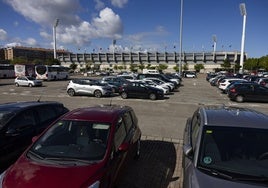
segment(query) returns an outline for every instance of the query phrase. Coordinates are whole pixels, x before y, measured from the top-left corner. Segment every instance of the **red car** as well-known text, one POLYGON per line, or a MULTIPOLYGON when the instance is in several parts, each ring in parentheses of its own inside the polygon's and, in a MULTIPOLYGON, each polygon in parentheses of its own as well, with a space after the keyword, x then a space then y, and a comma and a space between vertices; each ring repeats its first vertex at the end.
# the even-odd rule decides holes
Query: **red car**
POLYGON ((140 154, 140 147, 141 131, 138 125, 138 120, 132 108, 128 106, 105 105, 76 109, 66 114, 55 122, 37 138, 35 138, 33 143, 10 168, 0 175, 0 187, 6 188, 48 188, 68 187, 72 188, 81 187, 89 188, 106 187, 113 187, 116 183, 119 177, 119 173, 131 158, 138 158, 140 154))

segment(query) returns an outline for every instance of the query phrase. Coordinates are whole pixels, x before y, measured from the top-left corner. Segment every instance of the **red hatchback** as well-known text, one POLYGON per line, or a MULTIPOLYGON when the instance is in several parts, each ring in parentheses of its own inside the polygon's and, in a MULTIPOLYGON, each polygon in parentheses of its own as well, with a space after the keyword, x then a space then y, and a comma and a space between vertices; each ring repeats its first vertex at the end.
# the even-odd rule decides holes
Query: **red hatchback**
POLYGON ((81 187, 91 188, 104 187, 113 187, 118 179, 119 173, 127 163, 128 159, 139 157, 140 151, 141 130, 138 126, 138 120, 132 108, 128 106, 105 105, 76 109, 66 114, 54 123, 33 142, 33 143, 10 168, 0 175, 0 187, 6 188, 39 188, 68 187, 72 188, 81 187))

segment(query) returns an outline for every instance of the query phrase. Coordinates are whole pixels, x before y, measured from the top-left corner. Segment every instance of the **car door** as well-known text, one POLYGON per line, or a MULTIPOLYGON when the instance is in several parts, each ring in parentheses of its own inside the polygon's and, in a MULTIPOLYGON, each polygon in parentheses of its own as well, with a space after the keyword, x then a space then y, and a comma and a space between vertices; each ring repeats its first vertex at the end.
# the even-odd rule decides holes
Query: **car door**
POLYGON ((24 151, 26 147, 31 144, 33 135, 35 134, 34 126, 36 125, 36 119, 34 115, 34 111, 30 109, 21 112, 18 114, 5 126, 4 130, 4 135, 2 135, 1 139, 2 143, 1 150, 1 156, 4 156, 3 155, 7 158, 15 159, 24 151))
POLYGON ((255 96, 255 100, 256 99, 259 101, 268 102, 268 88, 262 87, 264 86, 256 85, 255 90, 255 92, 257 96, 255 96))
POLYGON ((115 129, 114 137, 112 143, 112 150, 111 150, 109 162, 108 161, 109 167, 108 174, 107 174, 110 180, 110 182, 114 182, 121 176, 120 172, 125 159, 127 155, 127 153, 123 151, 120 151, 120 148, 125 141, 127 135, 126 128, 124 121, 122 116, 120 116, 117 121, 115 129))
POLYGON ((28 82, 27 78, 23 77, 21 77, 20 79, 19 77, 19 82, 21 86, 28 86, 28 82))

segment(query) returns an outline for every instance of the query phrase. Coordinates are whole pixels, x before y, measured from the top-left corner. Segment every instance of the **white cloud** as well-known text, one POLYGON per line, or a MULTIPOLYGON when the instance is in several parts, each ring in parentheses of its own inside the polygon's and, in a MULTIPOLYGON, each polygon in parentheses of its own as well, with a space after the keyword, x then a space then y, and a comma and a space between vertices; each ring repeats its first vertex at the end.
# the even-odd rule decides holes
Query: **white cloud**
POLYGON ((116 7, 123 8, 125 4, 129 3, 128 2, 128 0, 111 0, 112 5, 116 7))
POLYGON ((17 42, 12 42, 14 43, 10 43, 6 44, 6 47, 13 47, 18 46, 22 46, 21 43, 17 42))
MULTIPOLYGON (((90 43, 92 39, 104 38, 108 38, 115 39, 121 38, 123 31, 123 25, 120 16, 114 13, 112 9, 106 8, 100 10, 99 15, 93 18, 92 17, 92 21, 83 20, 78 16, 78 12, 82 9, 79 3, 79 0, 29 0, 25 1, 17 0, 5 0, 5 2, 13 7, 13 9, 22 15, 29 20, 33 21, 42 26, 42 31, 40 32, 40 36, 46 39, 51 41, 52 37, 51 30, 56 18, 60 19, 59 20, 59 24, 57 28, 57 40, 59 45, 66 44, 70 44, 78 46, 82 46, 90 43)), ((102 0, 95 0, 97 8, 100 8, 104 6, 102 0)), ((116 6, 121 6, 128 1, 118 1, 116 6)), ((28 39, 23 42, 34 43, 37 41, 28 39)))
POLYGON ((96 2, 95 8, 96 10, 100 10, 104 8, 105 6, 105 4, 100 0, 94 0, 95 4, 96 2))
POLYGON ((5 30, 1 29, 0 30, 0 40, 6 40, 7 38, 7 32, 5 30))
POLYGON ((28 46, 36 46, 37 45, 37 41, 36 40, 32 38, 29 38, 25 40, 24 43, 28 46))

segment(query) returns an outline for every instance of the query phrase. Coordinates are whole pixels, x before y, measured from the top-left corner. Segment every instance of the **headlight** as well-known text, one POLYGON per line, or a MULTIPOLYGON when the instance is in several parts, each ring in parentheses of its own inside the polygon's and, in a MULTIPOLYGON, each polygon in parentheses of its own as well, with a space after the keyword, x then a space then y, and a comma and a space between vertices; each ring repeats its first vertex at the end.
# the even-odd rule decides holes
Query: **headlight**
POLYGON ((0 175, 0 188, 2 188, 3 181, 5 174, 6 171, 5 171, 1 174, 0 175))
MULTIPOLYGON (((101 182, 97 181, 95 182, 91 185, 87 188, 99 188, 100 183, 101 182)), ((0 188, 1 188, 1 187, 0 186, 0 188)))

